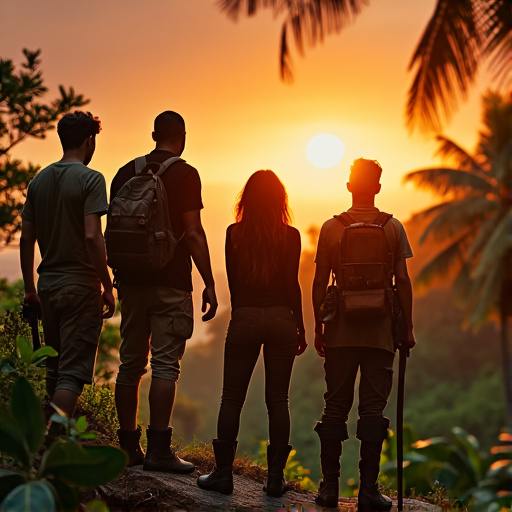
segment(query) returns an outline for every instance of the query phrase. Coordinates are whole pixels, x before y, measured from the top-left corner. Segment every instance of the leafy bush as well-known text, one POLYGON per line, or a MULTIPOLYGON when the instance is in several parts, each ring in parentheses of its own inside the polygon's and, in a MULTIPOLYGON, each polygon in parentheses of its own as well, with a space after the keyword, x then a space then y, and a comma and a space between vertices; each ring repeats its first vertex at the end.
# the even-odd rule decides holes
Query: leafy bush
POLYGON ((15 381, 20 376, 24 376, 31 384, 37 395, 41 400, 45 395, 45 373, 44 362, 46 358, 56 356, 57 352, 49 346, 44 346, 35 351, 28 340, 31 335, 29 327, 18 311, 8 311, 2 318, 4 323, 0 325, 0 404, 7 404, 10 398, 15 381))
POLYGON ((93 425, 94 430, 104 432, 108 440, 114 442, 117 438, 116 431, 120 428, 116 410, 114 394, 109 386, 106 384, 100 386, 94 385, 85 385, 83 391, 80 396, 78 404, 80 408, 96 425, 93 425))
MULTIPOLYGON (((44 440, 46 424, 41 403, 26 378, 19 376, 14 385, 9 409, 0 410, 0 451, 17 459, 21 466, 21 472, 0 470, 0 512, 23 510, 29 512, 76 510, 79 505, 81 487, 95 487, 106 483, 120 474, 126 463, 126 454, 113 446, 95 445, 84 446, 75 439, 85 436, 85 426, 83 420, 68 423, 68 431, 74 426, 74 438, 56 439, 44 453, 39 463, 38 455, 44 440)), ((67 418, 60 421, 66 424, 67 418)))

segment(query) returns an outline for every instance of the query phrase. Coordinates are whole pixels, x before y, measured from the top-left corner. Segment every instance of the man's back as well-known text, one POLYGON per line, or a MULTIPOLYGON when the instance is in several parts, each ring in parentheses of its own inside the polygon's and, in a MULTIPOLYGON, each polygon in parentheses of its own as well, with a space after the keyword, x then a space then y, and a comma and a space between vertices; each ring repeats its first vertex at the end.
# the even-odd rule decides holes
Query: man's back
MULTIPOLYGON (((178 289, 192 291, 191 272, 192 267, 189 250, 183 236, 184 228, 182 214, 192 210, 199 210, 203 208, 201 197, 201 184, 199 175, 196 169, 184 162, 176 162, 161 176, 167 192, 171 224, 176 238, 179 239, 173 259, 163 271, 149 272, 116 272, 116 278, 120 281, 132 284, 144 284, 168 286, 178 289)), ((120 169, 112 181, 110 196, 111 200, 115 197, 122 186, 135 175, 135 167, 133 159, 120 169)), ((156 162, 161 163, 175 155, 169 151, 161 150, 155 150, 145 156, 147 162, 156 162)))
POLYGON ((96 213, 100 215, 106 213, 107 205, 105 191, 105 181, 102 175, 78 162, 57 162, 43 169, 34 179, 29 186, 26 203, 23 213, 23 219, 34 222, 42 259, 38 271, 40 275, 39 287, 53 287, 65 284, 93 284, 99 287, 99 281, 86 249, 85 239, 84 216, 96 213))

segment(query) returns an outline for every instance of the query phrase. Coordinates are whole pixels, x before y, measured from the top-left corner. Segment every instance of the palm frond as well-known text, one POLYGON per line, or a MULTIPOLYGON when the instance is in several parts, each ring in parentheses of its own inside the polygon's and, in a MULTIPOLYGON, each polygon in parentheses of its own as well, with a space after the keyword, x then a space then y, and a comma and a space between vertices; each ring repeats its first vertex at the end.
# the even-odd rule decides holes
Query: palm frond
POLYGON ((475 172, 451 168, 442 167, 440 168, 429 168, 416 170, 408 173, 403 177, 403 182, 411 182, 419 188, 429 190, 443 196, 449 193, 461 193, 470 190, 483 194, 492 193, 497 193, 493 185, 487 177, 475 172))
POLYGON ((467 196, 459 200, 454 200, 447 204, 432 220, 425 229, 419 241, 420 245, 428 239, 437 242, 442 242, 448 240, 465 232, 468 233, 466 237, 468 242, 472 241, 482 223, 488 217, 489 213, 495 211, 495 204, 484 196, 467 196))
POLYGON ((427 288, 435 279, 445 277, 451 273, 458 272, 462 266, 466 249, 466 240, 467 233, 455 240, 451 244, 441 251, 423 267, 414 281, 415 287, 418 289, 427 288))
POLYGON ((489 64, 489 69, 493 70, 493 81, 497 82, 499 88, 504 90, 509 89, 512 82, 512 33, 509 33, 495 50, 489 64))
POLYGON ((415 51, 409 65, 409 70, 416 68, 416 73, 408 92, 408 99, 406 109, 406 122, 411 129, 416 121, 422 129, 440 131, 441 112, 448 119, 457 105, 459 97, 466 98, 469 86, 473 83, 478 67, 480 53, 481 39, 475 20, 474 0, 438 0, 435 10, 415 51))
POLYGON ((274 12, 279 13, 286 8, 282 7, 286 4, 287 17, 283 24, 281 35, 280 68, 281 77, 286 80, 292 79, 293 75, 291 65, 291 59, 287 37, 288 28, 292 30, 295 44, 298 52, 303 56, 305 46, 312 48, 324 39, 325 35, 338 33, 354 19, 369 2, 369 0, 289 0, 285 2, 278 2, 280 7, 275 7, 274 12))
POLYGON ((466 312, 467 322, 470 327, 477 327, 489 318, 489 317, 499 304, 501 285, 503 279, 504 271, 503 266, 498 265, 490 269, 487 274, 480 279, 475 280, 473 288, 468 296, 466 312))
POLYGON ((224 11, 231 18, 237 21, 240 15, 252 16, 262 9, 271 8, 277 11, 283 3, 282 0, 218 0, 217 4, 221 11, 224 11))
POLYGON ((503 216, 491 235, 482 251, 482 255, 474 273, 476 279, 481 278, 491 271, 495 266, 500 266, 505 254, 512 249, 512 211, 503 216))
POLYGON ((483 120, 484 130, 480 131, 479 144, 477 150, 479 154, 484 155, 485 159, 492 164, 504 151, 510 150, 510 142, 512 139, 512 102, 506 99, 498 93, 490 92, 483 96, 483 120))
POLYGON ((480 8, 477 13, 478 22, 486 39, 484 48, 485 54, 493 56, 490 62, 490 69, 494 70, 494 78, 502 81, 511 80, 512 70, 512 12, 510 0, 488 0, 484 2, 480 1, 480 8))
POLYGON ((459 169, 473 172, 479 175, 485 179, 486 177, 485 172, 480 165, 471 154, 456 143, 450 139, 442 135, 437 135, 436 140, 440 143, 436 152, 436 156, 440 156, 444 158, 452 158, 456 163, 459 169))
POLYGON ((409 221, 412 225, 417 224, 415 225, 421 224, 433 215, 437 213, 441 210, 447 207, 451 203, 451 199, 447 201, 443 202, 415 213, 412 215, 409 221))
POLYGON ((479 229, 476 236, 471 245, 468 252, 468 260, 473 261, 481 252, 491 237, 500 221, 500 217, 496 214, 498 209, 498 205, 496 202, 495 207, 495 211, 494 215, 490 215, 482 224, 479 229))

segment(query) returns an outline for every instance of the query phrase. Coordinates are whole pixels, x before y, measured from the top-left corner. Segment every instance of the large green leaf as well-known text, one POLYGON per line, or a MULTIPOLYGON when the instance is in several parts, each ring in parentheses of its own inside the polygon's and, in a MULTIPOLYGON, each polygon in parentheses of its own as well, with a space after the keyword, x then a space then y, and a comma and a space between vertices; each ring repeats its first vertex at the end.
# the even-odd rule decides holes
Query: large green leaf
POLYGON ((14 457, 20 460, 24 466, 28 466, 30 459, 30 450, 27 441, 19 424, 9 410, 0 410, 0 451, 6 454, 14 457))
POLYGON ((47 345, 40 348, 33 352, 31 362, 32 364, 37 365, 44 361, 48 357, 54 357, 58 355, 58 352, 53 348, 47 345))
POLYGON ((56 509, 56 501, 50 489, 45 482, 30 482, 19 486, 10 492, 2 503, 0 508, 0 512, 54 512, 56 509))
POLYGON ((21 474, 3 469, 0 469, 0 504, 8 493, 17 486, 22 484, 25 482, 25 478, 21 474))
POLYGON ((73 511, 77 510, 80 503, 80 489, 69 485, 55 478, 49 478, 44 480, 46 480, 54 495, 57 503, 57 509, 65 511, 73 511))
POLYGON ((53 476, 67 483, 87 487, 94 487, 106 483, 120 474, 124 468, 127 462, 125 453, 119 449, 111 446, 85 446, 71 440, 56 440, 43 457, 39 474, 43 476, 53 476))
POLYGON ((44 413, 40 402, 27 379, 24 377, 19 377, 14 384, 11 400, 11 412, 16 419, 26 439, 29 448, 32 453, 36 453, 39 449, 44 439, 44 435, 46 427, 44 413))
POLYGON ((22 337, 18 337, 16 341, 20 355, 20 359, 26 363, 30 363, 32 358, 33 351, 32 347, 30 343, 26 338, 22 337))
POLYGON ((466 455, 468 460, 472 466, 477 479, 483 478, 482 469, 483 462, 480 454, 480 447, 478 441, 475 436, 468 434, 465 430, 460 427, 454 427, 451 432, 454 442, 466 455))

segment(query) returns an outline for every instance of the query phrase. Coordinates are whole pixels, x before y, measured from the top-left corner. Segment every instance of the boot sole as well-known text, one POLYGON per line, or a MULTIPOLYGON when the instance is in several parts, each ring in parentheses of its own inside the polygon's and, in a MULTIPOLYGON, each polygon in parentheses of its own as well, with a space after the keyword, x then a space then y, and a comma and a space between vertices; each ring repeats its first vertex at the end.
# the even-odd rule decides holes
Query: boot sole
POLYGON ((143 470, 145 471, 158 472, 170 473, 183 474, 189 474, 194 472, 195 470, 195 466, 189 469, 182 470, 167 468, 169 467, 155 465, 153 466, 146 463, 143 464, 143 470))
POLYGON ((196 483, 201 489, 212 492, 217 492, 226 495, 231 495, 233 492, 233 487, 221 488, 211 488, 203 485, 198 479, 196 483))
MULTIPOLYGON (((326 500, 320 499, 316 498, 315 499, 315 503, 320 506, 328 508, 338 508, 339 500, 338 498, 330 500, 326 500)), ((358 508, 358 512, 360 512, 363 510, 358 508)))

